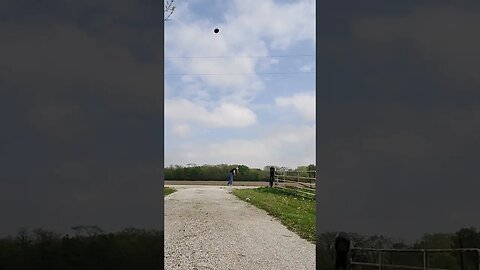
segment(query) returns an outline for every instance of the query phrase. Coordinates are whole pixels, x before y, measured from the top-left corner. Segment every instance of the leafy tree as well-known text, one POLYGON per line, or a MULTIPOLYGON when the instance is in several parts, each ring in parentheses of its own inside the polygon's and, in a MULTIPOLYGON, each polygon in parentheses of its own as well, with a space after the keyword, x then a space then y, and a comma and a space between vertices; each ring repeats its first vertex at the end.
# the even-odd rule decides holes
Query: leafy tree
POLYGON ((239 174, 248 174, 249 170, 250 170, 248 166, 244 165, 239 165, 238 164, 239 174))
MULTIPOLYGON (((61 270, 78 269, 126 269, 162 269, 164 241, 163 236, 163 231, 147 230, 128 228, 120 232, 114 233, 84 234, 72 238, 62 237, 57 233, 41 229, 36 229, 31 234, 24 229, 15 237, 7 237, 0 240, 0 269, 30 270, 43 269, 61 270), (29 241, 18 241, 23 238, 29 241)), ((98 228, 97 226, 83 226, 89 229, 98 228)))
POLYGON ((72 227, 72 230, 74 230, 77 236, 92 236, 100 234, 104 232, 102 229, 97 226, 93 225, 79 225, 81 226, 76 226, 72 227))
POLYGON ((309 172, 309 177, 316 177, 315 173, 316 171, 316 166, 313 164, 311 164, 307 166, 307 168, 309 172))
POLYGON ((421 239, 414 244, 414 248, 421 249, 448 249, 452 248, 451 243, 452 234, 444 233, 434 233, 432 234, 424 234, 421 239))
MULTIPOLYGON (((480 233, 475 230, 477 229, 473 228, 463 228, 456 232, 452 239, 452 244, 453 248, 480 248, 480 233)), ((464 253, 456 254, 457 261, 461 268, 469 270, 472 269, 472 270, 477 268, 475 267, 479 264, 478 260, 478 256, 472 252, 464 253)))
MULTIPOLYGON (((239 173, 236 178, 237 181, 268 181, 269 177, 269 170, 270 166, 266 166, 262 169, 254 168, 250 168, 245 165, 232 164, 206 165, 199 166, 190 166, 184 167, 179 165, 164 167, 164 176, 166 180, 222 180, 220 181, 226 180, 228 172, 233 168, 238 167, 239 169, 239 173)), ((277 171, 290 171, 290 175, 293 175, 289 169, 285 167, 274 166, 277 171)), ((309 176, 306 170, 307 166, 300 166, 304 169, 300 176, 306 177, 309 176)))
MULTIPOLYGON (((452 234, 442 233, 435 233, 433 234, 424 234, 422 238, 414 244, 414 248, 419 249, 448 249, 452 248, 451 243, 452 234)), ((451 269, 456 269, 458 266, 455 256, 449 253, 435 253, 431 254, 428 254, 429 262, 430 267, 438 268, 451 269)))

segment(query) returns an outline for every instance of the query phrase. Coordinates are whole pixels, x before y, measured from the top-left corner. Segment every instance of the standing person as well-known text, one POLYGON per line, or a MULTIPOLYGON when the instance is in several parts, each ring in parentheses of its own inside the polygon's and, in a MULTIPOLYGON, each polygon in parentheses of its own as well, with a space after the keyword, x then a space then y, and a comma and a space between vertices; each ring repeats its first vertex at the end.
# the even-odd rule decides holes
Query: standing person
POLYGON ((235 168, 231 170, 230 171, 228 176, 228 180, 227 185, 232 187, 233 183, 234 178, 238 171, 238 167, 236 168, 235 168))
POLYGON ((270 181, 269 183, 271 188, 273 185, 273 184, 275 177, 275 169, 272 165, 270 168, 270 181))
POLYGON ((228 173, 227 180, 227 186, 228 186, 232 185, 230 184, 233 183, 233 173, 231 169, 228 173))

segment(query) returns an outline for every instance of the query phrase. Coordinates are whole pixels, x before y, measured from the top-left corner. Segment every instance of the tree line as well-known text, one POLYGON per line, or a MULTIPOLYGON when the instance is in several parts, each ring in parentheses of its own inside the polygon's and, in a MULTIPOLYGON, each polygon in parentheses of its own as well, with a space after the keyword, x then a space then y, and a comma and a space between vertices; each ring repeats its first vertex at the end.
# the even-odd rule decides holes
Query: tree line
POLYGON ((73 228, 76 233, 72 236, 57 233, 41 229, 30 231, 23 229, 16 235, 0 239, 0 270, 34 270, 47 269, 51 270, 104 269, 163 269, 164 239, 163 231, 128 228, 122 231, 114 233, 106 233, 95 226, 78 226, 73 228))
MULTIPOLYGON (((401 241, 395 241, 387 237, 379 235, 367 236, 354 233, 349 234, 354 244, 354 247, 365 248, 388 249, 446 249, 469 248, 480 248, 480 233, 473 227, 471 228, 463 228, 454 233, 426 233, 418 240, 412 244, 407 244, 401 241)), ((468 252, 464 253, 456 252, 450 252, 446 253, 432 253, 428 255, 429 267, 431 268, 457 270, 474 270, 478 269, 479 261, 479 255, 475 252, 468 252)), ((332 232, 328 232, 317 236, 317 246, 316 250, 317 254, 317 269, 328 270, 335 269, 334 252, 331 246, 335 239, 336 233, 332 232)), ((382 263, 397 265, 422 266, 423 262, 423 257, 421 253, 382 253, 382 263)), ((353 254, 354 261, 377 263, 378 253, 372 252, 357 252, 353 254)))
MULTIPOLYGON (((130 228, 114 233, 107 233, 96 226, 77 226, 72 228, 75 232, 71 236, 41 229, 30 230, 22 229, 16 235, 0 238, 0 270, 34 270, 47 269, 51 270, 62 269, 68 270, 72 269, 162 269, 164 249, 164 232, 159 230, 146 230, 130 228)), ((366 248, 419 249, 480 248, 480 233, 474 228, 463 228, 454 233, 428 233, 412 244, 408 244, 379 235, 368 236, 355 233, 350 233, 354 246, 366 248)), ((473 270, 478 268, 478 255, 472 252, 463 254, 459 253, 437 253, 429 255, 430 268, 435 268, 457 270, 473 270)), ((317 236, 317 269, 328 270, 334 269, 334 253, 331 246, 335 239, 336 232, 328 232, 317 236)), ((421 266, 423 258, 409 253, 393 253, 381 257, 384 263, 400 265, 421 266)), ((377 254, 357 254, 355 260, 366 259, 370 262, 376 262, 377 254)))
MULTIPOLYGON (((246 165, 230 164, 221 164, 217 165, 185 166, 178 165, 174 165, 164 168, 164 180, 207 180, 220 181, 226 180, 228 174, 231 169, 238 167, 239 171, 235 179, 237 181, 268 181, 269 177, 269 170, 272 165, 265 166, 263 169, 255 168, 250 168, 246 165)), ((288 168, 286 167, 274 166, 277 171, 300 171, 302 176, 307 176, 309 175, 308 171, 314 171, 316 166, 312 164, 305 166, 300 166, 295 169, 288 168)))

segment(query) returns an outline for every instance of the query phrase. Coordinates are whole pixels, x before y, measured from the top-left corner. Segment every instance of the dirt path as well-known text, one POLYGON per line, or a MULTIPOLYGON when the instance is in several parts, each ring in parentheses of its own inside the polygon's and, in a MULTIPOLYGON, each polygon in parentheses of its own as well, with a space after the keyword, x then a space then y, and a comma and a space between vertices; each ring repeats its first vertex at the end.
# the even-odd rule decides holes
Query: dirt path
POLYGON ((165 269, 293 269, 315 269, 315 245, 301 238, 287 229, 278 221, 269 216, 266 212, 236 198, 226 187, 206 186, 176 186, 177 191, 165 198, 165 269))

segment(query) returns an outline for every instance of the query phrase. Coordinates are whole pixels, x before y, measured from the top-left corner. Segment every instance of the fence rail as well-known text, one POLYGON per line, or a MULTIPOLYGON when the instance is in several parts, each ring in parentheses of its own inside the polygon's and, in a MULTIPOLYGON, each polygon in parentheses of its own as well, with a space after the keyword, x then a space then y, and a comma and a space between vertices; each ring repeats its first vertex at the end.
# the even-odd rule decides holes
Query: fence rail
POLYGON ((300 185, 306 188, 313 189, 315 188, 316 178, 316 171, 276 171, 275 174, 275 182, 277 186, 280 183, 293 183, 299 185, 300 185), (306 174, 307 176, 302 176, 306 174))
MULTIPOLYGON (((386 249, 364 248, 352 248, 352 256, 350 264, 355 268, 352 269, 358 269, 364 266, 371 268, 374 267, 380 270, 384 268, 406 269, 410 269, 414 270, 416 269, 429 270, 450 270, 448 269, 436 268, 430 267, 430 254, 439 253, 459 253, 463 260, 464 253, 469 252, 474 252, 477 257, 477 262, 474 269, 480 270, 480 248, 468 248, 446 249, 386 249), (422 255, 422 266, 404 265, 390 264, 384 263, 385 258, 384 253, 390 254, 391 253, 418 253, 422 255), (358 257, 358 253, 376 253, 377 262, 373 262, 355 261, 358 257)), ((465 267, 462 262, 462 265, 460 265, 460 269, 472 269, 465 267)))

